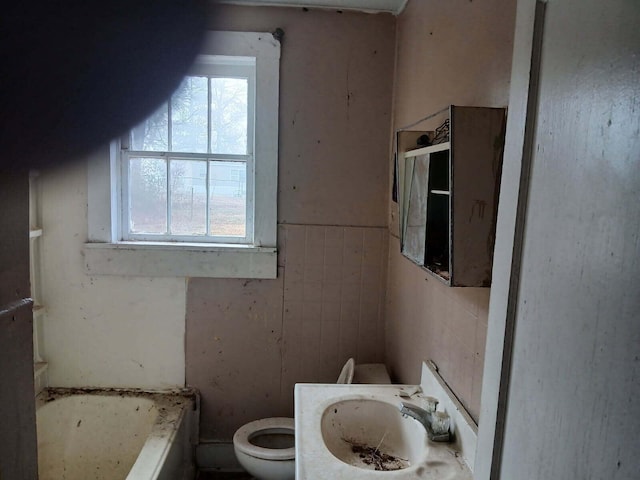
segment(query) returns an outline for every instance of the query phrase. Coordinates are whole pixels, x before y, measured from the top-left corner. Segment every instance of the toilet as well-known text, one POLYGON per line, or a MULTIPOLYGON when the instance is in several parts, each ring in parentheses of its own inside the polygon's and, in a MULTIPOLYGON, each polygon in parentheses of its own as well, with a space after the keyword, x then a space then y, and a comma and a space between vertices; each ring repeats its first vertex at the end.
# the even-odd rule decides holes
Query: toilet
POLYGON ((234 450, 237 460, 244 469, 255 478, 259 480, 295 480, 295 454, 294 419, 285 417, 272 417, 258 420, 245 424, 236 431, 233 438, 234 450))
MULTIPOLYGON (((295 430, 293 418, 283 417, 274 417, 253 421, 242 426, 235 433, 233 439, 234 451, 238 461, 243 468, 257 480, 295 480, 295 430)), ((356 365, 354 359, 350 358, 343 367, 336 383, 340 384, 365 383, 387 384, 391 383, 386 367, 382 364, 364 364, 356 365)))

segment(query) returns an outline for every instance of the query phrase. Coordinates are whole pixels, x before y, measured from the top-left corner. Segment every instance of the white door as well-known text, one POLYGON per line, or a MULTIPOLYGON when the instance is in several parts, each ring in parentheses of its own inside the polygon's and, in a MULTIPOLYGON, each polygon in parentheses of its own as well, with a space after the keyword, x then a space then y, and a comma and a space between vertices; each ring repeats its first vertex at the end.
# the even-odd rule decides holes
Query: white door
MULTIPOLYGON (((508 383, 503 382, 505 407, 497 406, 497 427, 482 425, 484 412, 496 405, 498 359, 489 359, 491 346, 501 347, 496 334, 504 325, 490 325, 499 308, 490 314, 487 366, 483 395, 480 435, 494 427, 501 453, 494 461, 492 479, 517 480, 540 479, 640 479, 640 3, 636 0, 549 0, 545 5, 536 100, 528 108, 531 132, 530 164, 523 177, 529 190, 520 204, 527 206, 518 214, 524 221, 520 245, 513 251, 514 261, 510 278, 494 278, 491 305, 506 308, 508 294, 512 299, 510 314, 514 325, 511 344, 507 320, 508 383)), ((507 189, 512 198, 501 196, 500 209, 505 201, 518 201, 517 189, 507 189)), ((532 11, 533 0, 520 0, 518 9, 532 11)), ((518 57, 517 42, 514 70, 531 60, 518 57)), ((530 29, 531 24, 518 23, 517 29, 530 29)), ((476 478, 488 478, 486 467, 476 478)), ((506 134, 527 136, 513 129, 506 134)), ((497 250, 495 255, 511 258, 497 250)), ((486 423, 494 420, 488 412, 486 423)), ((516 80, 511 88, 521 88, 516 80)), ((519 93, 512 90, 512 101, 519 93)))

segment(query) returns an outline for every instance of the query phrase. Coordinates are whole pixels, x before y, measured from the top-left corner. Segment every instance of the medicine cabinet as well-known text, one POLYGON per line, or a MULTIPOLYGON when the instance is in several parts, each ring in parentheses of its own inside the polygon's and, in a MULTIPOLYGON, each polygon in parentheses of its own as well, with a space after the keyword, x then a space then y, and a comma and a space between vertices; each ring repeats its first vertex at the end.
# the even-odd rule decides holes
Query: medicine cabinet
POLYGON ((488 287, 491 283, 491 274, 506 120, 506 108, 464 107, 451 105, 432 127, 440 125, 446 128, 420 131, 398 131, 396 135, 396 176, 400 217, 400 240, 402 254, 449 286, 488 287), (429 144, 434 140, 441 143, 418 148, 419 144, 429 144))

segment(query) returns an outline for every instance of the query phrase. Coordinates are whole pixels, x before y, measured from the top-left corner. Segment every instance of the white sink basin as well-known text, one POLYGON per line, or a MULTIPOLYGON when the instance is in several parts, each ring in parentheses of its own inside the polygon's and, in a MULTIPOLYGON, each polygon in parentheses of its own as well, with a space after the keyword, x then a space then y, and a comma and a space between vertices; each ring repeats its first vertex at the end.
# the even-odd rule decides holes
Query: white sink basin
POLYGON ((413 418, 405 417, 399 412, 401 385, 371 385, 297 384, 295 389, 296 455, 296 480, 347 479, 351 480, 386 479, 472 480, 472 475, 453 444, 430 442, 423 426, 413 418))
POLYGON ((426 456, 428 439, 424 428, 415 420, 402 416, 396 406, 382 401, 358 398, 342 400, 332 404, 325 409, 321 422, 321 430, 324 443, 330 452, 338 459, 353 466, 370 470, 388 471, 404 469, 416 464, 426 456))

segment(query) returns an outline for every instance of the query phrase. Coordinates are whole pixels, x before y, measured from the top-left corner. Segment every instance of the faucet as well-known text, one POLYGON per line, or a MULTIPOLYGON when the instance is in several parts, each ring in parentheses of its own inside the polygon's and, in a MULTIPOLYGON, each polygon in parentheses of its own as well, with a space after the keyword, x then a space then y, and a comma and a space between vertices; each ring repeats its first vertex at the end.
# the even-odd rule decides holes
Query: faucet
POLYGON ((429 439, 436 442, 448 442, 451 440, 448 425, 448 415, 443 412, 431 412, 417 406, 405 402, 401 402, 399 407, 401 414, 408 416, 413 418, 422 424, 426 430, 429 439))

